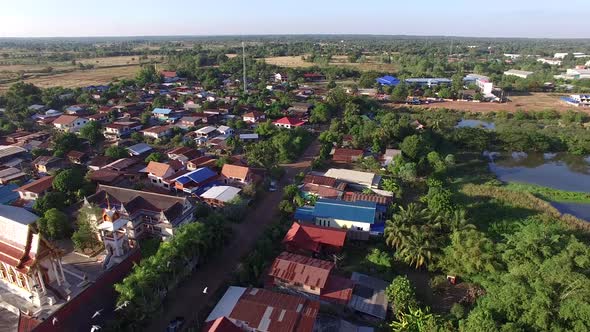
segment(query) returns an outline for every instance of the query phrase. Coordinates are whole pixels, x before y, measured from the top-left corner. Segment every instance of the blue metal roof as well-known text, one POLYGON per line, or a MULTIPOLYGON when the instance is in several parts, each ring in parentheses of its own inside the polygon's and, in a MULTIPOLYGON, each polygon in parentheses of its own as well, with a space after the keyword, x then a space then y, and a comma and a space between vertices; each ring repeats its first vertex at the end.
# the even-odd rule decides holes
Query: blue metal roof
POLYGON ((299 221, 312 222, 314 221, 314 207, 304 206, 305 207, 300 207, 296 209, 294 216, 295 219, 299 221))
POLYGON ((19 187, 15 184, 9 184, 1 186, 0 187, 0 204, 8 204, 18 199, 19 198, 19 194, 18 193, 13 191, 15 189, 19 187))
POLYGON ((316 202, 313 214, 317 218, 331 218, 357 222, 374 223, 376 214, 376 203, 372 202, 362 201, 350 202, 338 200, 325 199, 321 199, 316 202))
POLYGON ((152 113, 157 114, 162 114, 166 115, 171 113, 172 111, 171 109, 163 108, 155 108, 152 112, 152 113))
POLYGON ((399 84, 401 82, 396 77, 390 76, 387 75, 376 79, 377 83, 381 84, 382 85, 394 86, 399 84))
POLYGON ((217 175, 217 173, 206 167, 203 167, 186 174, 175 180, 181 183, 181 184, 185 184, 191 181, 195 182, 196 183, 201 183, 217 175))

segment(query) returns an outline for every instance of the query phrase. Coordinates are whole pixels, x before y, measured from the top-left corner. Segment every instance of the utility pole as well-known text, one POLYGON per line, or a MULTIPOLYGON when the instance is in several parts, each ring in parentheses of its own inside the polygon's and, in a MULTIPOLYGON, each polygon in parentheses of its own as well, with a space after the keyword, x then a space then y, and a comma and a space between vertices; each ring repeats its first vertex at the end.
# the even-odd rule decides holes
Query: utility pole
POLYGON ((242 40, 243 56, 243 76, 244 94, 247 94, 247 85, 246 70, 246 66, 245 49, 245 45, 243 41, 242 40))

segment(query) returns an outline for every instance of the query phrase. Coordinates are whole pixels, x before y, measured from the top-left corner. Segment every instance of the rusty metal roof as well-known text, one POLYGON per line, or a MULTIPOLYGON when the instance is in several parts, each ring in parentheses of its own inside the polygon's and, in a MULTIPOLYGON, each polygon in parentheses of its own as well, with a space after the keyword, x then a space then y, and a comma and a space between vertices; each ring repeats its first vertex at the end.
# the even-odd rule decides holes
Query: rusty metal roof
POLYGON ((285 252, 283 252, 274 261, 269 274, 270 276, 293 283, 298 283, 309 286, 321 288, 324 288, 331 271, 335 267, 332 262, 326 261, 285 252))

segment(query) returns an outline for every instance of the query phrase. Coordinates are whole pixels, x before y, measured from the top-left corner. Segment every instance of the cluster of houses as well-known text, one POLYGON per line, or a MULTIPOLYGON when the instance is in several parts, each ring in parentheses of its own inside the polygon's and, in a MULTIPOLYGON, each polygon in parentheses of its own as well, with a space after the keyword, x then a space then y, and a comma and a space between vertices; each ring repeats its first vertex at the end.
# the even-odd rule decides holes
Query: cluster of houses
MULTIPOLYGON (((362 273, 347 273, 340 270, 338 264, 345 246, 354 241, 365 241, 372 235, 379 235, 383 233, 387 210, 393 199, 390 193, 379 190, 380 177, 376 174, 349 169, 363 156, 364 151, 342 147, 332 150, 332 163, 345 168, 332 168, 322 174, 312 172, 305 176, 299 190, 310 205, 301 207, 296 210, 293 224, 282 239, 283 251, 273 261, 264 278, 264 288, 230 286, 206 319, 204 330, 208 332, 232 330, 237 331, 319 331, 329 326, 341 330, 372 330, 371 327, 356 325, 335 315, 326 315, 320 311, 320 307, 330 307, 329 313, 348 312, 360 318, 378 323, 387 317, 388 305, 385 293, 387 282, 362 273)), ((390 163, 400 150, 389 150, 380 158, 383 165, 390 163)))
MULTIPOLYGON (((223 97, 202 88, 198 82, 188 82, 171 71, 161 72, 164 83, 150 85, 142 89, 125 87, 117 97, 100 106, 77 104, 55 110, 38 104, 29 106, 36 129, 29 131, 18 131, 0 138, 0 305, 7 310, 0 311, 0 321, 28 332, 41 325, 48 325, 62 313, 71 311, 70 304, 75 302, 78 308, 87 299, 89 290, 99 289, 100 280, 114 280, 122 278, 139 258, 139 242, 146 237, 167 240, 174 235, 179 226, 194 221, 199 205, 206 205, 213 209, 223 209, 233 203, 249 201, 251 190, 265 179, 264 171, 249 166, 243 157, 231 154, 227 147, 228 138, 241 140, 245 143, 259 141, 259 137, 253 129, 261 123, 269 121, 279 128, 291 129, 305 125, 313 105, 308 100, 314 93, 314 89, 305 87, 291 92, 296 101, 284 110, 282 118, 268 119, 266 113, 252 106, 237 106, 238 86, 224 79, 224 89, 230 92, 223 97), (39 216, 32 212, 35 202, 54 191, 53 183, 56 172, 68 168, 87 169, 86 178, 96 186, 96 192, 64 210, 73 221, 82 209, 93 210, 90 221, 102 248, 92 257, 87 257, 74 250, 71 241, 57 243, 43 237, 36 226, 39 216), (66 151, 63 156, 43 155, 32 157, 35 150, 53 151, 52 138, 56 132, 79 134, 82 128, 93 122, 100 123, 105 140, 103 147, 93 146, 84 141, 79 150, 66 151), (151 142, 182 134, 182 145, 167 149, 151 142), (122 147, 127 154, 121 158, 110 158, 99 152, 111 145, 122 147), (152 107, 152 102, 159 96, 164 97, 168 105, 183 105, 183 107, 152 107), (164 157, 146 162, 147 156, 155 152, 164 157), (239 129, 229 126, 238 119, 246 124, 239 129), (135 102, 124 101, 124 96, 133 94, 135 102)), ((107 85, 83 88, 99 101, 109 89, 107 85)), ((271 87, 281 88, 287 76, 277 81, 272 77, 271 87)))

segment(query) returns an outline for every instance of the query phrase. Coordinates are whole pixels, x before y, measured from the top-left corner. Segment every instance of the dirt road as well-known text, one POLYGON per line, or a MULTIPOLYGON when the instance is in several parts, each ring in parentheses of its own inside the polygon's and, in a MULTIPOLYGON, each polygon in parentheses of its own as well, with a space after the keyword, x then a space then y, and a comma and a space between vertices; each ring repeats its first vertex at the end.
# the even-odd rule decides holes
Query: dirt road
POLYGON ((147 331, 163 332, 169 322, 178 316, 184 317, 190 323, 207 304, 213 294, 231 277, 242 257, 248 254, 258 238, 264 231, 267 225, 276 220, 277 209, 282 197, 282 188, 291 182, 296 174, 309 168, 314 157, 318 155, 320 146, 318 140, 314 141, 296 163, 282 165, 287 173, 279 183, 276 192, 267 193, 250 211, 242 223, 234 225, 234 233, 233 238, 220 254, 203 266, 178 288, 169 293, 163 304, 164 310, 163 314, 153 318, 147 331), (202 293, 207 286, 207 294, 202 293))

